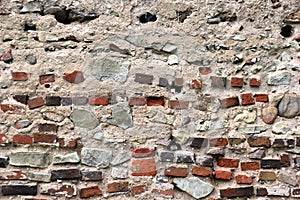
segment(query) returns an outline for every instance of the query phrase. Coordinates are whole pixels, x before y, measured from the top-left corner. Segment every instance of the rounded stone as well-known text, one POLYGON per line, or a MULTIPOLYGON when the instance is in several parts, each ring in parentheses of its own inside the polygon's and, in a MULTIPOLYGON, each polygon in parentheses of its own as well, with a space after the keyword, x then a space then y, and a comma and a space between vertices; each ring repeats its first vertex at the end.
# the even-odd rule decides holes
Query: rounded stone
POLYGON ((70 118, 75 125, 82 128, 93 129, 99 125, 99 121, 95 116, 94 114, 87 110, 79 109, 77 110, 75 110, 71 113, 70 118))
POLYGON ((31 55, 27 55, 25 59, 25 61, 29 64, 33 65, 37 63, 37 60, 35 56, 31 55))
POLYGON ((287 133, 290 129, 290 125, 286 122, 282 121, 280 122, 278 122, 274 124, 272 128, 272 132, 276 134, 283 134, 287 133))
POLYGON ((273 106, 269 106, 262 109, 262 120, 267 124, 273 124, 276 118, 277 118, 278 110, 276 107, 273 106))
POLYGON ((289 94, 285 94, 278 105, 278 110, 279 116, 280 116, 288 118, 292 118, 298 115, 300 115, 300 95, 295 94, 291 93, 287 93, 289 94))

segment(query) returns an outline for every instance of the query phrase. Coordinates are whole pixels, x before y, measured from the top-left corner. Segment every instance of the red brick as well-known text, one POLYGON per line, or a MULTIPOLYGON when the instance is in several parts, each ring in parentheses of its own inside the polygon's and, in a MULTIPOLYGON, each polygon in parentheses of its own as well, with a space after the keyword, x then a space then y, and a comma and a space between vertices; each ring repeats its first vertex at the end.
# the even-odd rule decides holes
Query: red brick
POLYGON ((89 104, 92 105, 108 105, 109 103, 109 99, 105 97, 93 97, 89 98, 89 104))
POLYGON ((187 177, 188 173, 188 168, 184 167, 170 167, 166 169, 165 168, 164 174, 167 176, 182 177, 187 177))
POLYGON ((133 148, 132 151, 132 156, 136 158, 151 157, 155 155, 155 150, 151 150, 148 148, 133 148))
POLYGON ((203 75, 207 75, 211 73, 212 73, 212 69, 209 67, 199 67, 199 73, 203 75))
POLYGON ((226 88, 226 84, 227 80, 226 77, 212 76, 210 77, 211 81, 211 86, 215 88, 219 88, 223 89, 226 88))
POLYGON ((239 77, 231 77, 231 86, 234 87, 243 87, 243 78, 239 77))
POLYGON ((231 180, 232 176, 232 172, 229 170, 215 170, 215 178, 218 179, 227 180, 231 180))
POLYGON ((2 143, 8 143, 8 138, 6 134, 0 134, 0 143, 4 144, 2 143))
POLYGON ((13 105, 5 104, 1 104, 0 107, 2 111, 8 114, 20 114, 25 113, 26 109, 25 107, 13 105))
POLYGON ((228 139, 226 138, 210 138, 209 140, 210 146, 215 147, 224 147, 228 145, 228 139))
POLYGON ((170 100, 169 103, 169 108, 174 109, 188 109, 189 105, 189 103, 190 102, 186 101, 170 100))
POLYGON ((58 128, 56 124, 39 124, 38 126, 38 130, 41 132, 57 132, 57 130, 58 128))
POLYGON ((221 167, 234 168, 238 168, 239 163, 239 159, 222 158, 218 159, 217 164, 217 165, 221 167))
POLYGON ((7 171, 0 171, 0 180, 26 180, 27 178, 27 173, 23 172, 19 170, 11 170, 7 171))
POLYGON ((241 165, 241 169, 242 171, 251 170, 256 170, 260 169, 260 165, 259 162, 242 162, 241 165))
POLYGON ((163 196, 164 197, 170 198, 174 198, 175 194, 174 190, 170 189, 164 190, 153 189, 151 192, 154 194, 163 196))
POLYGON ((79 192, 80 198, 88 198, 96 196, 98 196, 102 195, 102 191, 100 190, 98 186, 89 186, 91 187, 81 188, 79 192))
POLYGON ((1 60, 5 62, 6 63, 11 63, 13 61, 12 50, 13 49, 11 49, 7 50, 1 57, 1 60))
POLYGON ((164 98, 165 97, 147 97, 147 106, 164 106, 165 103, 164 98))
POLYGON ((261 83, 260 79, 258 78, 250 78, 249 81, 249 85, 253 87, 259 87, 261 83))
POLYGON ((252 184, 252 180, 253 181, 251 177, 251 176, 239 174, 235 176, 236 182, 239 184, 252 184))
POLYGON ((32 137, 31 137, 27 135, 14 135, 12 139, 12 142, 22 144, 32 144, 33 140, 32 142, 32 137))
POLYGON ((146 185, 138 185, 136 186, 132 186, 131 189, 131 195, 133 196, 138 195, 144 193, 147 189, 146 185))
POLYGON ((281 154, 280 157, 281 166, 284 167, 290 167, 291 165, 291 159, 289 155, 290 154, 283 153, 285 154, 281 154))
POLYGON ((109 183, 107 186, 107 192, 110 193, 121 192, 125 192, 129 191, 129 183, 126 181, 119 181, 121 182, 117 182, 109 183))
POLYGON ((221 107, 224 108, 228 108, 236 106, 239 106, 240 102, 239 104, 239 98, 237 97, 230 97, 220 100, 221 107))
POLYGON ((73 148, 77 146, 77 139, 71 138, 66 138, 68 139, 64 138, 59 138, 59 146, 62 147, 66 147, 73 148))
POLYGON ((192 89, 201 89, 202 88, 202 84, 200 80, 193 79, 191 82, 190 87, 192 89))
POLYGON ((77 83, 75 84, 83 82, 84 80, 83 72, 76 70, 72 71, 74 72, 69 73, 65 73, 63 77, 63 79, 67 81, 68 82, 73 83, 77 83))
POLYGON ((40 107, 44 105, 44 103, 45 103, 43 98, 41 97, 35 97, 37 98, 29 99, 28 101, 28 105, 30 109, 32 109, 40 107))
POLYGON ((13 80, 16 81, 24 81, 28 80, 28 77, 26 72, 11 72, 13 80))
POLYGON ((131 106, 143 106, 147 104, 146 98, 144 97, 133 97, 131 98, 130 98, 128 103, 130 107, 131 106))
POLYGON ((62 183, 64 184, 51 183, 53 184, 49 184, 41 185, 40 192, 40 194, 42 194, 54 196, 64 196, 69 197, 76 196, 76 186, 74 184, 62 183))
POLYGON ((249 197, 253 195, 254 195, 254 190, 253 186, 249 187, 233 188, 220 189, 220 194, 221 198, 227 198, 225 197, 229 198, 242 197, 249 197))
POLYGON ((53 74, 43 74, 45 75, 40 75, 39 78, 39 83, 42 84, 55 82, 55 75, 53 74))
POLYGON ((199 176, 208 177, 206 176, 212 177, 213 173, 212 168, 208 167, 200 166, 193 166, 192 170, 192 174, 195 175, 199 176))
POLYGON ((48 134, 34 133, 33 138, 34 138, 34 142, 37 143, 55 143, 57 138, 58 137, 54 134, 48 134))
POLYGON ((271 146, 271 142, 269 138, 265 137, 249 137, 247 140, 248 143, 250 147, 264 147, 269 148, 271 146))
POLYGON ((81 177, 80 170, 76 168, 70 168, 66 169, 60 169, 52 170, 51 173, 51 181, 63 180, 78 179, 81 177))
POLYGON ((150 159, 134 160, 132 162, 132 176, 152 176, 156 174, 156 166, 155 159, 153 158, 148 158, 150 159))
POLYGON ((255 104, 255 101, 253 96, 252 93, 243 93, 245 94, 241 94, 242 105, 251 105, 255 104))
POLYGON ((28 95, 14 95, 13 98, 15 100, 18 102, 19 102, 26 105, 28 101, 28 97, 29 99, 28 95))
POLYGON ((268 94, 255 94, 255 98, 256 102, 269 102, 269 99, 268 94))

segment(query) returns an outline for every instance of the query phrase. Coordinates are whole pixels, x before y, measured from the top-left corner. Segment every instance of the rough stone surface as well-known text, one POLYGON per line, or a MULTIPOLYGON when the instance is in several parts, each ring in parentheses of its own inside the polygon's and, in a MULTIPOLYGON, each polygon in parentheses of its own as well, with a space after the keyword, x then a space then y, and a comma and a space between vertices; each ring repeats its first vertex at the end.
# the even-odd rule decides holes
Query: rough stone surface
POLYGON ((121 105, 116 105, 113 107, 112 114, 112 119, 108 119, 107 122, 109 123, 117 126, 124 129, 127 129, 133 125, 132 117, 130 107, 121 105))
POLYGON ((289 94, 285 94, 278 105, 278 114, 283 117, 290 118, 294 117, 300 114, 300 96, 295 94, 287 93, 289 94))
POLYGON ((80 159, 77 153, 78 152, 74 152, 69 154, 63 155, 57 155, 53 157, 53 164, 57 164, 70 163, 79 163, 80 161, 80 159))
POLYGON ((99 125, 99 121, 95 116, 94 114, 87 110, 84 110, 78 109, 76 110, 75 110, 71 113, 70 118, 73 121, 76 126, 89 129, 93 129, 97 126, 99 125))
POLYGON ((10 164, 16 166, 24 166, 40 168, 45 168, 49 166, 50 162, 50 156, 48 153, 40 152, 18 152, 14 153, 11 153, 9 156, 10 160, 10 164))
POLYGON ((112 156, 112 152, 110 151, 103 150, 92 148, 94 149, 88 148, 83 148, 81 152, 81 163, 86 165, 89 166, 93 166, 99 168, 105 168, 109 166, 112 156))

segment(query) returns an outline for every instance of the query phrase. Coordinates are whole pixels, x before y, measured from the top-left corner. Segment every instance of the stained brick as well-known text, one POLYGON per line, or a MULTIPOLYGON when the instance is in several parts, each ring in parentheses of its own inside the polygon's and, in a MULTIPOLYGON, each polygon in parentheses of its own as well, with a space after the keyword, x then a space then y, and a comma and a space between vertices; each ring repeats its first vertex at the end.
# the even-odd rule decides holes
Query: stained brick
POLYGON ((214 148, 210 148, 207 152, 207 154, 215 157, 219 157, 222 156, 222 158, 225 154, 225 152, 224 148, 218 147, 212 147, 214 148))
POLYGON ((260 165, 259 162, 242 162, 241 165, 241 169, 242 171, 251 170, 256 170, 260 169, 260 165))
POLYGON ((207 176, 212 177, 213 173, 213 172, 211 167, 197 166, 193 166, 192 170, 192 174, 194 175, 206 177, 207 176))
POLYGON ((164 106, 165 103, 164 98, 165 97, 147 97, 147 106, 164 106))
POLYGON ((252 184, 252 180, 253 181, 251 176, 245 175, 243 174, 239 174, 235 176, 235 179, 238 184, 252 184))
POLYGON ((45 105, 48 106, 60 106, 61 104, 61 98, 58 96, 46 96, 45 99, 45 105))
POLYGON ((232 168, 238 168, 239 163, 239 159, 222 158, 218 159, 217 164, 217 165, 221 167, 232 168))
POLYGON ((99 181, 103 180, 103 173, 100 171, 81 171, 81 180, 86 181, 99 181))
POLYGON ((0 157, 0 168, 5 168, 8 166, 9 160, 8 162, 8 157, 0 157))
POLYGON ((221 197, 226 197, 230 198, 239 197, 249 197, 253 195, 254 195, 254 190, 253 186, 249 187, 246 187, 234 188, 220 189, 220 193, 221 197))
POLYGON ((173 82, 172 80, 171 89, 175 90, 175 92, 180 93, 182 89, 183 85, 184 82, 182 77, 178 78, 175 78, 173 82))
POLYGON ((289 155, 290 154, 281 154, 280 157, 280 162, 282 167, 290 167, 291 165, 291 159, 289 155))
POLYGON ((253 78, 249 78, 249 85, 252 87, 259 87, 261 83, 260 79, 259 78, 251 77, 253 78))
POLYGON ((195 157, 195 156, 194 152, 187 151, 183 151, 179 150, 180 151, 176 151, 175 154, 175 161, 178 163, 194 163, 195 157))
POLYGON ((300 147, 300 137, 296 137, 296 146, 299 147, 300 147))
POLYGON ((1 104, 0 107, 3 112, 10 114, 20 114, 25 113, 26 109, 25 107, 21 106, 12 105, 6 104, 1 104))
POLYGON ((276 179, 276 175, 274 171, 260 171, 259 174, 259 180, 268 181, 275 181, 276 179))
POLYGON ((255 151, 254 152, 249 154, 249 158, 251 159, 255 159, 259 160, 265 157, 265 150, 261 149, 259 149, 255 151))
POLYGON ((107 184, 107 192, 110 193, 121 192, 125 192, 129 191, 129 183, 126 181, 122 181, 118 182, 115 182, 107 184))
POLYGON ((89 104, 92 105, 102 105, 104 106, 109 104, 109 98, 103 97, 90 97, 89 100, 89 104))
POLYGON ((33 134, 34 142, 37 143, 55 143, 57 138, 58 137, 54 134, 45 134, 39 133, 35 133, 33 134))
POLYGON ((138 158, 151 157, 155 155, 155 150, 152 150, 148 148, 133 148, 132 151, 132 157, 138 158))
POLYGON ((23 172, 19 170, 8 170, 10 171, 6 170, 6 171, 1 170, 0 173, 0 180, 26 180, 27 178, 27 173, 23 172))
POLYGON ((168 87, 169 85, 168 80, 165 78, 161 78, 160 76, 159 81, 158 87, 159 86, 164 87, 168 87))
POLYGON ((210 146, 217 147, 224 147, 228 145, 228 139, 226 138, 210 138, 209 140, 210 146))
POLYGON ((253 96, 252 93, 245 93, 241 94, 242 105, 251 105, 255 104, 255 101, 253 96))
POLYGON ((175 194, 174 190, 170 189, 164 190, 153 189, 151 192, 154 194, 162 196, 166 198, 174 198, 175 194))
POLYGON ((34 195, 32 196, 37 195, 37 186, 36 184, 24 185, 26 184, 22 185, 14 184, 16 185, 2 185, 1 189, 2 195, 34 195))
POLYGON ((52 124, 39 124, 38 129, 39 132, 57 132, 58 127, 56 126, 58 125, 52 124))
POLYGON ((290 148, 295 146, 295 140, 293 139, 274 139, 274 141, 272 145, 273 148, 290 148))
POLYGON ((238 145, 244 143, 246 139, 244 138, 228 138, 229 142, 231 146, 238 145))
POLYGON ((256 189, 256 195, 259 196, 266 196, 268 193, 266 188, 262 188, 258 187, 256 189))
POLYGON ((133 160, 132 163, 132 176, 152 176, 156 174, 156 168, 155 159, 153 158, 148 158, 150 159, 133 160))
POLYGON ((55 75, 53 74, 43 74, 45 75, 40 75, 39 78, 39 83, 42 84, 55 82, 55 75))
POLYGON ((89 101, 90 100, 86 97, 84 97, 80 96, 82 97, 73 97, 72 100, 72 104, 77 105, 86 105, 89 101))
POLYGON ((247 140, 248 143, 250 147, 264 147, 269 148, 271 146, 271 142, 269 138, 265 137, 249 137, 247 140))
POLYGON ((239 106, 240 105, 239 100, 239 99, 238 97, 230 97, 220 100, 220 103, 222 108, 228 108, 236 106, 239 106))
POLYGON ((73 138, 59 138, 59 145, 60 147, 64 147, 73 148, 77 146, 77 140, 73 138))
POLYGON ((215 170, 215 177, 216 179, 227 180, 231 180, 232 176, 232 172, 229 170, 222 170, 218 169, 220 170, 215 170))
POLYGON ((269 99, 268 94, 255 94, 255 98, 256 102, 269 102, 269 99))
POLYGON ((26 72, 11 72, 13 80, 16 81, 24 81, 28 80, 28 76, 26 72))
POLYGON ((25 135, 14 135, 12 139, 12 142, 22 144, 32 144, 33 141, 31 136, 25 135))
POLYGON ((191 139, 190 137, 190 146, 193 147, 200 148, 204 148, 208 146, 208 139, 206 138, 200 137, 194 138, 196 137, 192 137, 191 139))
POLYGON ((209 67, 199 67, 199 73, 203 75, 207 75, 211 73, 212 73, 212 69, 209 67))
POLYGON ((0 134, 0 144, 7 143, 8 143, 8 138, 6 134, 0 134))
POLYGON ((226 77, 212 76, 210 76, 211 84, 212 87, 219 88, 226 88, 226 77))
POLYGON ((140 83, 144 84, 148 84, 151 85, 154 77, 152 75, 148 75, 140 73, 136 73, 135 76, 135 77, 134 81, 140 83))
POLYGON ((136 186, 132 186, 131 189, 131 195, 133 196, 138 195, 144 193, 147 189, 146 185, 138 185, 136 186))
POLYGON ((74 72, 69 73, 65 73, 63 77, 63 79, 67 81, 68 82, 78 84, 76 83, 80 83, 84 81, 84 79, 83 72, 76 70, 72 71, 74 72))
POLYGON ((172 152, 163 151, 159 153, 161 163, 162 162, 173 162, 175 157, 173 152, 172 152))
POLYGON ((89 187, 81 188, 79 192, 80 199, 81 198, 88 198, 97 196, 101 196, 102 194, 102 192, 98 186, 91 186, 89 187))
POLYGON ((129 99, 129 106, 143 106, 147 104, 146 98, 144 97, 133 97, 129 99))
POLYGON ((239 77, 231 77, 231 86, 234 87, 243 87, 243 78, 239 77))
POLYGON ((42 194, 54 196, 62 196, 69 197, 76 196, 77 190, 76 186, 73 184, 64 183, 62 184, 52 183, 54 184, 49 184, 41 185, 40 192, 42 194))
POLYGON ((51 173, 51 181, 62 180, 75 179, 79 179, 81 177, 80 170, 78 169, 60 169, 56 170, 52 170, 51 173))
POLYGON ((291 191, 291 197, 296 197, 294 198, 298 197, 299 199, 300 195, 300 188, 292 188, 291 191))
POLYGON ((257 196, 271 196, 275 198, 276 197, 289 197, 290 195, 290 189, 288 188, 271 187, 270 187, 265 187, 267 188, 257 188, 256 191, 257 196))
POLYGON ((167 167, 169 168, 165 169, 164 173, 166 176, 181 177, 187 177, 188 173, 188 168, 186 167, 177 167, 173 166, 171 167, 167 167))
POLYGON ((266 169, 280 169, 281 167, 281 160, 279 159, 262 159, 261 162, 261 168, 266 169))
POLYGON ((62 97, 61 101, 61 105, 64 106, 68 106, 72 105, 73 101, 71 97, 62 97))
POLYGON ((201 166, 208 167, 213 167, 214 158, 209 156, 197 156, 196 159, 196 164, 201 166))
POLYGON ((200 80, 193 79, 190 84, 190 88, 193 89, 201 89, 202 88, 202 84, 200 80))
POLYGON ((41 97, 35 97, 37 98, 33 98, 28 100, 28 105, 30 109, 39 108, 37 107, 42 107, 44 104, 44 99, 41 97))
POLYGON ((188 109, 189 105, 189 102, 187 101, 171 100, 169 102, 169 108, 174 109, 188 109))
POLYGON ((28 95, 14 95, 13 98, 15 100, 18 102, 19 102, 26 105, 28 101, 29 97, 28 95))

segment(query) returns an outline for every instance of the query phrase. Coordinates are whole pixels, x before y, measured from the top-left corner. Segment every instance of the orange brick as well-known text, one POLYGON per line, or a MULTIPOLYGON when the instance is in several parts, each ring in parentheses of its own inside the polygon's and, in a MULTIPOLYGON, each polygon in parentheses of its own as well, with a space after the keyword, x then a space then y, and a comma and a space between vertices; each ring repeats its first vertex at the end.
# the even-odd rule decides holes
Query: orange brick
POLYGON ((89 98, 89 104, 92 105, 108 105, 109 103, 109 99, 105 97, 93 97, 89 98))
POLYGON ((14 135, 12 139, 12 142, 16 143, 25 144, 32 144, 33 140, 31 139, 33 138, 27 135, 14 135))
POLYGON ((132 176, 152 176, 156 174, 156 166, 155 159, 153 158, 148 158, 150 159, 134 160, 132 162, 132 176))
POLYGON ((215 170, 215 178, 218 179, 227 180, 231 180, 232 176, 232 172, 229 170, 215 170))
POLYGON ((171 167, 167 168, 164 172, 165 175, 167 176, 182 177, 187 177, 188 173, 188 168, 184 167, 171 167))
POLYGON ((218 159, 217 164, 217 165, 221 167, 234 168, 238 168, 239 163, 239 159, 222 158, 218 159))
POLYGON ((159 195, 161 195, 165 197, 169 197, 173 198, 175 195, 175 194, 174 190, 170 189, 166 190, 162 190, 154 189, 153 188, 152 193, 159 195))
POLYGON ((260 169, 260 165, 259 162, 242 162, 241 164, 241 168, 243 171, 248 170, 256 170, 260 169))
POLYGON ((200 166, 193 166, 192 170, 192 174, 194 175, 206 177, 206 176, 210 176, 211 177, 213 173, 212 168, 208 167, 200 166))
POLYGON ((128 181, 119 181, 121 182, 117 182, 109 183, 107 186, 107 192, 110 193, 121 192, 125 192, 129 191, 129 185, 128 181))
POLYGON ((88 198, 96 196, 98 196, 102 195, 102 191, 100 190, 98 186, 90 186, 92 187, 81 188, 79 194, 80 194, 80 198, 88 198))
POLYGON ((131 189, 131 195, 133 196, 138 195, 144 193, 147 189, 146 185, 138 185, 136 186, 132 186, 131 189))
POLYGON ((235 178, 237 183, 240 184, 252 184, 252 180, 251 176, 244 175, 240 174, 238 174, 235 178))
POLYGON ((228 139, 226 138, 210 138, 209 140, 210 146, 217 147, 224 147, 228 145, 228 139))

